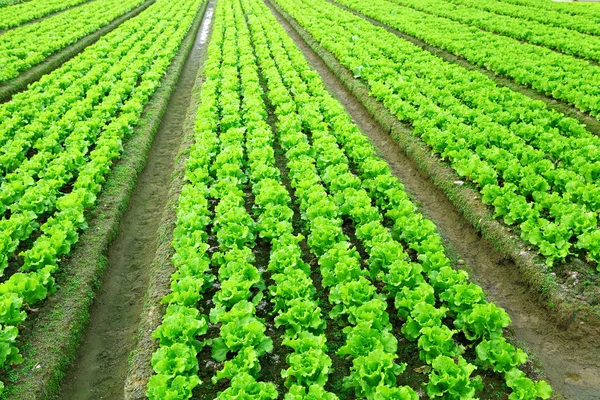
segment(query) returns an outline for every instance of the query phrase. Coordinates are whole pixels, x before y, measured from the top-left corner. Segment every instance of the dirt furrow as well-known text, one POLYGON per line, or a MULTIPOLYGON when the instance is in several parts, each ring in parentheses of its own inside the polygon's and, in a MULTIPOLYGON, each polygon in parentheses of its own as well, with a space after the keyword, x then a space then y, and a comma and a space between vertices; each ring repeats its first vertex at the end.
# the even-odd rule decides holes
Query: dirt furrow
POLYGON ((63 381, 59 399, 121 399, 128 368, 128 357, 135 344, 137 330, 148 284, 150 267, 156 251, 157 230, 166 201, 175 156, 179 150, 185 116, 191 99, 191 92, 200 64, 203 48, 206 41, 204 30, 195 25, 191 34, 195 35, 195 41, 186 61, 156 134, 144 169, 139 178, 126 211, 121 219, 119 233, 108 249, 108 263, 104 278, 90 312, 90 321, 76 359, 63 381))

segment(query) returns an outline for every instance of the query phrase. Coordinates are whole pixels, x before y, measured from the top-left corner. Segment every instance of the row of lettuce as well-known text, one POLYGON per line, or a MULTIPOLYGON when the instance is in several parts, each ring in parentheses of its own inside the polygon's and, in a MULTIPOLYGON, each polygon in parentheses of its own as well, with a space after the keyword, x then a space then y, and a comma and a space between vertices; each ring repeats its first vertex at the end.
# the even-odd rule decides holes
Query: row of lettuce
POLYGON ((9 30, 0 35, 0 83, 8 81, 17 77, 23 72, 44 61, 50 55, 74 43, 78 40, 106 25, 118 17, 141 5, 145 0, 107 0, 105 1, 93 1, 89 3, 44 19, 40 21, 9 30))
MULTIPOLYGON (((286 50, 291 65, 280 64, 289 95, 299 104, 299 115, 302 126, 311 138, 318 172, 330 197, 339 208, 338 218, 352 221, 358 238, 368 255, 366 262, 369 267, 364 276, 375 282, 385 284, 384 296, 389 300, 394 299, 396 312, 405 322, 401 330, 405 338, 418 342, 421 359, 433 367, 427 387, 429 396, 469 397, 477 385, 477 379, 473 380, 472 387, 464 383, 472 366, 460 358, 460 351, 451 338, 456 331, 452 332, 437 320, 445 315, 454 319, 453 325, 477 348, 477 365, 505 374, 507 385, 513 389, 512 398, 531 398, 549 396, 549 389, 544 382, 533 383, 514 367, 525 361, 526 356, 502 339, 502 328, 511 322, 504 311, 485 300, 481 288, 468 282, 467 273, 452 269, 434 225, 420 214, 384 161, 379 158, 367 137, 353 124, 341 105, 329 95, 318 75, 312 70, 282 27, 278 26, 278 32, 286 50), (437 341, 440 330, 446 333, 447 341, 437 341), (385 228, 383 214, 393 226, 391 231, 385 228), (421 289, 434 295, 434 301, 422 295, 421 289), (410 262, 409 251, 416 251, 416 258, 410 262), (298 76, 293 78, 292 65, 298 76)), ((351 283, 343 279, 333 283, 330 293, 330 301, 336 305, 330 314, 333 318, 344 314, 350 323, 373 321, 372 316, 383 312, 385 308, 376 302, 357 307, 354 301, 365 286, 361 280, 351 283)), ((336 261, 327 265, 344 268, 340 261, 334 258, 338 250, 348 248, 342 239, 341 244, 332 245, 328 254, 336 261)), ((268 16, 263 33, 269 37, 268 28, 276 23, 276 19, 264 8, 263 12, 268 16)), ((348 330, 355 335, 347 336, 359 341, 366 337, 358 330, 348 330)), ((363 370, 372 372, 373 356, 363 370)), ((389 391, 387 397, 398 398, 400 394, 389 391)), ((373 350, 362 343, 355 348, 373 350)), ((361 388, 370 380, 362 376, 361 388)), ((329 227, 339 226, 339 222, 333 222, 329 227)), ((350 382, 359 378, 350 376, 350 382)), ((338 230, 338 238, 344 234, 338 230)), ((341 255, 348 255, 345 249, 341 255)))
POLYGON ((13 6, 4 8, 0 10, 0 31, 18 26, 41 17, 73 7, 88 0, 32 0, 21 4, 16 4, 13 6))
POLYGON ((27 0, 0 0, 0 7, 4 7, 21 3, 27 0))
POLYGON ((551 49, 562 53, 596 61, 600 61, 600 37, 581 33, 573 30, 550 26, 532 21, 524 23, 523 19, 500 15, 482 10, 474 6, 453 3, 446 0, 427 0, 423 1, 409 0, 392 0, 391 2, 400 5, 399 12, 406 12, 405 7, 479 28, 489 32, 506 36, 551 49))
MULTIPOLYGON (((414 133, 451 165, 458 174, 476 184, 482 195, 483 202, 494 207, 496 217, 502 217, 506 224, 518 227, 524 240, 536 246, 549 265, 571 254, 581 254, 596 266, 600 261, 600 232, 598 228, 600 161, 600 140, 575 121, 547 108, 544 104, 505 88, 499 88, 485 76, 444 61, 410 43, 336 6, 321 0, 308 0, 312 8, 299 11, 296 2, 283 0, 278 3, 346 67, 367 84, 373 96, 400 120, 412 125, 414 133)), ((388 15, 383 2, 364 8, 363 3, 353 0, 337 0, 358 10, 388 15)))
POLYGON ((586 16, 600 18, 600 9, 596 5, 584 2, 576 2, 572 4, 562 4, 559 2, 548 2, 541 0, 499 0, 501 4, 507 4, 519 5, 527 7, 537 11, 541 11, 544 10, 561 12, 568 15, 580 16, 584 15, 586 16))
POLYGON ((550 97, 570 103, 583 112, 588 112, 593 116, 600 114, 600 89, 596 83, 600 78, 600 67, 596 64, 529 43, 472 27, 463 23, 407 7, 399 6, 400 2, 419 8, 421 3, 408 0, 384 0, 371 7, 363 2, 342 0, 337 2, 348 6, 403 33, 417 38, 465 59, 474 64, 498 74, 506 76, 518 83, 532 88, 550 97))
POLYGON ((419 214, 386 163, 377 157, 372 144, 351 121, 340 104, 327 93, 318 74, 311 69, 294 43, 261 0, 230 0, 218 2, 199 108, 196 115, 195 141, 186 164, 186 180, 179 201, 173 244, 174 249, 171 291, 163 300, 168 305, 162 324, 152 334, 160 343, 151 360, 155 374, 149 379, 147 394, 150 399, 190 398, 199 384, 199 352, 210 345, 212 358, 220 363, 211 383, 228 378, 217 398, 277 399, 282 390, 286 399, 337 399, 337 395, 327 390, 332 361, 327 352, 324 317, 316 299, 315 281, 299 246, 304 237, 294 234, 294 208, 281 176, 286 174, 300 213, 300 222, 311 257, 315 257, 334 329, 341 329, 343 344, 336 353, 351 363, 343 385, 363 399, 418 399, 416 391, 396 383, 407 364, 398 361, 397 333, 418 345, 420 359, 430 367, 424 387, 430 397, 474 398, 482 385, 474 370, 489 369, 504 376, 512 399, 549 398, 551 388, 543 381, 533 382, 518 368, 528 357, 504 339, 502 330, 511 322, 504 310, 486 301, 481 288, 469 282, 467 273, 452 268, 434 224, 419 214), (262 307, 265 297, 271 302, 275 326, 286 328, 281 342, 286 351, 285 388, 261 380, 261 362, 274 345, 266 333, 266 322, 256 316, 257 305, 262 307), (259 266, 251 251, 258 237, 269 243, 269 265, 259 266), (390 323, 389 306, 404 322, 401 328, 390 323), (458 345, 459 336, 466 339, 475 356, 464 358, 465 345, 458 345), (273 132, 267 122, 267 100, 276 118, 273 132), (281 147, 285 166, 278 168, 273 148, 281 147), (363 261, 352 241, 357 239, 368 254, 363 261), (261 272, 266 267, 274 284, 267 288, 261 272), (343 229, 344 222, 350 222, 356 235, 353 240, 343 229), (207 336, 209 322, 219 329, 217 337, 207 336), (216 289, 212 298, 203 298, 210 288, 216 289), (218 242, 211 248, 211 236, 218 242))
POLYGON ((165 1, 160 1, 134 19, 130 20, 51 74, 45 76, 28 90, 19 94, 11 101, 1 106, 2 122, 1 150, 4 157, 9 149, 15 150, 12 157, 2 158, 2 218, 0 222, 0 273, 11 272, 0 282, 0 368, 23 361, 16 344, 20 326, 27 317, 27 311, 42 301, 55 290, 53 276, 59 268, 61 259, 69 254, 82 229, 86 228, 86 211, 93 206, 109 171, 122 152, 124 142, 137 125, 145 105, 159 86, 162 78, 190 27, 199 6, 200 0, 165 1))
MULTIPOLYGON (((525 25, 527 20, 543 24, 572 30, 591 35, 600 35, 600 27, 597 22, 600 15, 592 15, 588 12, 581 14, 577 14, 573 15, 557 9, 544 9, 529 7, 525 5, 515 4, 493 0, 481 0, 475 3, 468 0, 448 0, 456 5, 464 5, 497 14, 521 19, 525 25)), ((566 10, 570 11, 574 7, 570 7, 566 10)))

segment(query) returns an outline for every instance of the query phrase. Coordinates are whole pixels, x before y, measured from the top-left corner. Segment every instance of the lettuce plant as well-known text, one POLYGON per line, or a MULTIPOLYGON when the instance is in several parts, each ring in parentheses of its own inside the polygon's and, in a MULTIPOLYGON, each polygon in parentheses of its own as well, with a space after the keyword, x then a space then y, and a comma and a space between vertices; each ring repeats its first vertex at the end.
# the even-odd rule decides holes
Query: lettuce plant
POLYGON ((390 386, 395 385, 397 375, 403 372, 407 364, 396 364, 394 361, 396 355, 384 352, 383 350, 375 350, 366 355, 355 358, 352 363, 350 376, 344 378, 344 387, 354 387, 358 396, 371 397, 376 391, 378 386, 383 385, 390 386))
POLYGON ((229 388, 219 394, 219 399, 230 400, 240 399, 255 400, 274 400, 278 398, 278 393, 276 387, 272 383, 258 382, 250 375, 246 373, 241 373, 232 378, 229 388))
POLYGON ((192 390, 201 383, 199 377, 196 375, 178 375, 174 377, 160 373, 151 376, 148 382, 146 395, 152 399, 177 400, 190 398, 192 395, 192 390))
POLYGON ((289 389, 284 398, 286 400, 338 400, 338 398, 335 394, 328 392, 321 386, 317 384, 311 384, 308 388, 298 385, 292 385, 289 389))
POLYGON ((286 386, 290 386, 296 384, 307 387, 314 384, 322 386, 327 382, 328 377, 332 363, 331 359, 327 355, 322 349, 314 348, 303 352, 294 352, 286 357, 289 368, 281 371, 281 375, 286 381, 286 386))
POLYGON ((477 368, 466 362, 465 359, 459 356, 457 361, 449 357, 440 355, 432 363, 432 372, 430 375, 430 380, 426 387, 427 394, 432 398, 440 397, 450 399, 474 399, 476 390, 482 390, 481 377, 471 378, 471 373, 477 368))
POLYGON ((461 353, 462 349, 454 342, 453 335, 458 331, 451 330, 444 325, 438 326, 425 327, 420 330, 421 335, 418 340, 419 354, 420 359, 430 365, 431 365, 436 358, 441 355, 451 357, 455 357, 461 353))
POLYGON ((475 304, 472 309, 461 314, 456 319, 454 324, 457 329, 461 329, 467 338, 472 341, 484 338, 490 339, 497 338, 502 336, 502 329, 506 327, 511 323, 510 318, 506 312, 492 303, 475 304))
POLYGON ((397 339, 388 331, 371 327, 370 322, 362 322, 357 325, 344 328, 344 332, 346 336, 345 344, 338 350, 337 354, 341 356, 350 356, 354 358, 361 356, 365 356, 376 350, 382 350, 388 353, 392 354, 396 353, 397 347, 397 339))
POLYGON ((509 396, 510 400, 531 400, 539 398, 544 399, 550 399, 552 391, 550 386, 546 382, 542 380, 534 382, 527 378, 524 373, 518 369, 515 368, 505 373, 507 386, 511 388, 512 392, 509 396))

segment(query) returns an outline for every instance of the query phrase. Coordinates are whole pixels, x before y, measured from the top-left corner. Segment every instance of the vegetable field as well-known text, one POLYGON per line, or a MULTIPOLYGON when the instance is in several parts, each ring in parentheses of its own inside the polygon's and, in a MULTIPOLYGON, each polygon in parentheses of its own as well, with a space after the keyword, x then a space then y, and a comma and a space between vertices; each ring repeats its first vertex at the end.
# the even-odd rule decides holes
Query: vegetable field
POLYGON ((559 3, 543 0, 377 0, 70 0, 0 1, 0 399, 370 399, 597 399, 600 391, 600 161, 600 8, 595 4, 559 3))

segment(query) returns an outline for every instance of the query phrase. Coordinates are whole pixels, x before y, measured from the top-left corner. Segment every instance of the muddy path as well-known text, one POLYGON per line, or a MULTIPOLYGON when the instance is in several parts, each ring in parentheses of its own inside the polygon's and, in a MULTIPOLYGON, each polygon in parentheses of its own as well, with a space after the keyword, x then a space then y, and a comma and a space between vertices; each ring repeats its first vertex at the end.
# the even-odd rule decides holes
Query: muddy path
POLYGON ((600 360, 597 356, 600 340, 562 329, 556 325, 538 300, 539 295, 528 288, 520 278, 515 265, 497 252, 489 242, 481 238, 478 232, 460 213, 441 190, 435 187, 411 160, 407 158, 393 138, 386 132, 285 19, 266 1, 272 11, 322 78, 332 94, 341 102, 363 132, 369 136, 381 155, 390 165, 394 173, 402 182, 408 192, 424 214, 435 222, 453 258, 468 267, 473 279, 485 289, 490 300, 505 308, 511 316, 514 340, 529 351, 543 365, 543 369, 555 390, 566 398, 581 400, 600 398, 600 360))
POLYGON ((124 383, 127 375, 129 354, 136 344, 136 334, 149 278, 149 267, 155 255, 157 239, 157 230, 166 201, 175 156, 179 150, 183 129, 183 123, 191 98, 191 91, 199 68, 204 43, 201 39, 203 30, 196 26, 194 31, 195 41, 186 61, 157 132, 144 169, 139 178, 126 211, 120 223, 119 233, 108 249, 108 266, 90 313, 90 320, 76 359, 64 379, 58 399, 72 400, 97 399, 122 399, 124 383))

